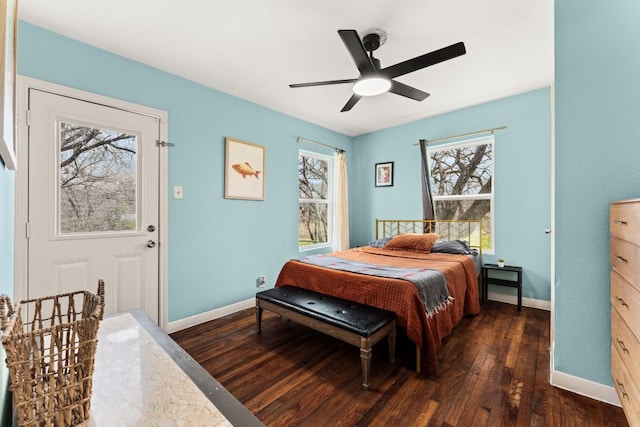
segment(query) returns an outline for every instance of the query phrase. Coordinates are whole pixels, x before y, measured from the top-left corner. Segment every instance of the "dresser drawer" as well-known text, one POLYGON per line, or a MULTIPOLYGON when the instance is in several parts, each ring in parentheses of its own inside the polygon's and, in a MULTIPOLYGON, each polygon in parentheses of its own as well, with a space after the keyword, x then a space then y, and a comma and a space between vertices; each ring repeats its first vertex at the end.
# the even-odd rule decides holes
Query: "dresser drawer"
POLYGON ((640 343, 637 338, 622 318, 617 310, 613 308, 612 313, 611 322, 612 346, 617 348, 620 357, 627 368, 629 377, 633 380, 636 385, 640 385, 640 343))
POLYGON ((640 334, 640 330, 637 329, 640 324, 640 293, 625 280, 616 270, 612 270, 610 277, 610 295, 612 306, 615 308, 627 325, 629 325, 634 328, 636 334, 640 334))
POLYGON ((640 245, 640 200, 634 200, 636 201, 628 202, 612 203, 610 207, 610 233, 614 236, 640 245))
POLYGON ((630 426, 640 426, 640 393, 636 384, 631 380, 626 371, 626 367, 620 357, 618 350, 614 347, 611 348, 611 371, 613 384, 623 408, 626 417, 629 422, 630 426))
POLYGON ((610 242, 610 263, 626 280, 640 290, 640 247, 616 238, 612 238, 610 242))

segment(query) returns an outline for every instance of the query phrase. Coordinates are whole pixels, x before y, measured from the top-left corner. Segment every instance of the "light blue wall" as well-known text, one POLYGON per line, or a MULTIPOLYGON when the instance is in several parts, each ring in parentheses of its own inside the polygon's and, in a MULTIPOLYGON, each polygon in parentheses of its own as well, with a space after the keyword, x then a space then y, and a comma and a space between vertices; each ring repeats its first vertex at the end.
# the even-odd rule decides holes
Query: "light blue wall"
MULTIPOLYGON (((495 133, 495 255, 484 255, 485 262, 491 262, 500 257, 510 264, 523 266, 523 297, 550 301, 550 237, 543 232, 550 227, 551 215, 550 211, 551 133, 551 102, 550 87, 538 90, 365 135, 356 137, 354 143, 354 170, 349 179, 356 190, 351 197, 352 243, 360 245, 373 240, 375 219, 420 218, 422 213, 420 169, 420 149, 415 144, 421 139, 432 139, 500 126, 508 128, 495 133), (390 187, 374 187, 374 164, 394 160, 394 185, 390 187)), ((510 293, 511 289, 491 286, 490 290, 502 293, 510 293)))
POLYGON ((610 334, 608 205, 611 200, 640 197, 640 144, 637 137, 637 125, 640 112, 640 67, 638 19, 640 15, 640 2, 624 0, 613 3, 605 0, 555 0, 556 126, 556 293, 555 370, 603 384, 610 384, 610 334))
POLYGON ((351 138, 290 117, 64 37, 24 22, 19 24, 18 70, 20 74, 168 111, 169 115, 169 140, 176 145, 169 149, 169 186, 180 185, 184 186, 184 200, 169 199, 169 321, 178 320, 253 297, 257 291, 256 282, 259 275, 266 275, 268 285, 273 285, 280 268, 286 260, 298 256, 297 233, 298 198, 297 187, 297 157, 299 147, 326 154, 332 153, 320 146, 297 144, 296 137, 303 136, 351 151, 351 138), (226 135, 266 146, 266 201, 224 200, 224 157, 226 135))

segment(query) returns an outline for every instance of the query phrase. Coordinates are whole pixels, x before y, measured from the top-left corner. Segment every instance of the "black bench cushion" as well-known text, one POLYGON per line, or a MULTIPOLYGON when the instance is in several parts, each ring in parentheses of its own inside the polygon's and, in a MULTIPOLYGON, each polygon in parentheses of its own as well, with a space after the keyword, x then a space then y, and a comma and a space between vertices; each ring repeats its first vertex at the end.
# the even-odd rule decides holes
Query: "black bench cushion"
POLYGON ((354 333, 364 337, 368 337, 396 318, 394 312, 323 294, 313 291, 293 286, 283 286, 257 293, 256 298, 261 299, 321 321, 354 333))

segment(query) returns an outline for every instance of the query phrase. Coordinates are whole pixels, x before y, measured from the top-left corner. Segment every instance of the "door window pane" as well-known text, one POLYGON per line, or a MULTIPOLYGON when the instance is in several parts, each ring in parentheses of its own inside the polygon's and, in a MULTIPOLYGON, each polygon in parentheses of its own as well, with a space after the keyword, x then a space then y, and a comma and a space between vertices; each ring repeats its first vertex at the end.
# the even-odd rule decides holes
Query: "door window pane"
POLYGON ((70 123, 60 123, 60 139, 59 208, 58 225, 60 234, 137 230, 137 136, 117 131, 96 128, 70 123))

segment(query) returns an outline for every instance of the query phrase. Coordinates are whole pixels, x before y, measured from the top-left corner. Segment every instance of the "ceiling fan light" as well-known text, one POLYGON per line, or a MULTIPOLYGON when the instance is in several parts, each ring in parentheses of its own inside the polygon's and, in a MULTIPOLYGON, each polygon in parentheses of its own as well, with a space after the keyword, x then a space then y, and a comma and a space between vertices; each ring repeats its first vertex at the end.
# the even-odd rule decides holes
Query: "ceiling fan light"
POLYGON ((391 81, 386 78, 378 76, 373 77, 366 77, 359 80, 354 84, 352 89, 355 94, 362 96, 373 96, 381 94, 388 91, 391 87, 391 81))

